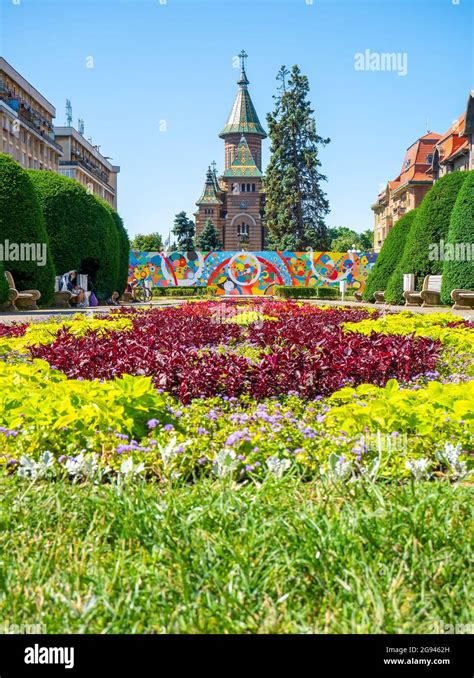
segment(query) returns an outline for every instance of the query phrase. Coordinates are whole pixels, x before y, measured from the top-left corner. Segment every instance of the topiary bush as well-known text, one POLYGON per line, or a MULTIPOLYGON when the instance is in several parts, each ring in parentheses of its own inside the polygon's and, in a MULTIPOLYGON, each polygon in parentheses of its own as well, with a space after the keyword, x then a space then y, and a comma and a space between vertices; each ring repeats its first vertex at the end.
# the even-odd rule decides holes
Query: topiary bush
POLYGON ((129 268, 129 261, 130 243, 127 231, 125 227, 122 219, 115 209, 110 204, 103 200, 99 199, 99 202, 108 210, 112 217, 117 231, 118 237, 119 256, 118 259, 118 271, 116 285, 116 289, 121 295, 125 289, 128 280, 129 268))
POLYGON ((374 293, 377 291, 385 291, 391 275, 400 261, 402 257, 407 237, 412 225, 418 210, 416 209, 409 212, 399 219, 389 232, 384 242, 375 264, 368 277, 364 291, 362 296, 365 301, 374 301, 374 293))
POLYGON ((441 297, 443 303, 448 304, 452 303, 450 295, 453 289, 463 289, 474 290, 474 262, 470 257, 474 248, 474 171, 469 171, 460 191, 451 214, 450 224, 446 244, 455 246, 451 248, 446 248, 445 257, 452 257, 451 251, 454 250, 454 255, 458 260, 445 260, 443 264, 443 277, 441 297), (460 260, 456 255, 456 245, 463 248, 467 256, 460 260))
POLYGON ((451 213, 460 189, 467 176, 467 172, 452 172, 438 180, 424 198, 418 210, 407 237, 403 255, 398 265, 391 276, 385 292, 385 300, 390 303, 399 304, 404 303, 403 290, 403 273, 414 273, 416 277, 416 289, 421 290, 424 278, 428 274, 438 275, 442 273, 443 261, 431 259, 432 246, 446 238, 448 233, 451 213))
MULTIPOLYGON (((50 304, 54 295, 54 286, 55 272, 48 235, 39 201, 28 173, 9 156, 0 153, 0 239, 3 247, 6 241, 14 245, 30 244, 40 246, 40 257, 33 260, 15 261, 4 258, 4 269, 11 272, 18 290, 36 289, 41 292, 40 305, 50 304), (46 258, 42 266, 42 258, 45 246, 46 258)), ((13 251, 8 253, 10 259, 16 256, 13 251)))
POLYGON ((5 270, 2 262, 0 260, 0 306, 4 305, 8 301, 9 287, 5 277, 5 270))
POLYGON ((50 240, 52 254, 58 274, 62 274, 71 270, 76 270, 89 275, 91 286, 100 300, 106 300, 116 288, 119 268, 119 238, 115 222, 111 214, 96 197, 89 193, 76 181, 54 173, 35 170, 29 170, 29 174, 34 185, 42 207, 50 240))

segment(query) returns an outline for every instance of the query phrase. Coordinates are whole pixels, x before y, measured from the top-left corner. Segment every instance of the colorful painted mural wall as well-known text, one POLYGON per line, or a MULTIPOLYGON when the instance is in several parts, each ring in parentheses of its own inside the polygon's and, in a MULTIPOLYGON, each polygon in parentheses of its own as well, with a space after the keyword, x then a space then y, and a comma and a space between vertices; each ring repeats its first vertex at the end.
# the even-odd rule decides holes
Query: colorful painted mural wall
POLYGON ((173 286, 199 286, 216 285, 218 294, 234 296, 241 295, 259 295, 272 294, 275 286, 282 285, 338 287, 340 281, 345 280, 348 286, 363 292, 368 275, 376 260, 377 255, 373 253, 349 252, 344 253, 324 252, 291 252, 287 251, 233 252, 223 251, 207 252, 144 252, 132 251, 130 255, 129 272, 129 281, 136 279, 147 281, 150 286, 162 287, 173 286))

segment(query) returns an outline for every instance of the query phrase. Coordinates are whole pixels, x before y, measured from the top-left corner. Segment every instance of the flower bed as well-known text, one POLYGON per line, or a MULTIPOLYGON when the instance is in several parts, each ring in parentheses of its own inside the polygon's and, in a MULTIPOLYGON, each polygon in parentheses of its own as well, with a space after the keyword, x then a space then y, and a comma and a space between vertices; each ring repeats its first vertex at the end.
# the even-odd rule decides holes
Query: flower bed
POLYGON ((438 477, 465 478, 469 472, 469 454, 473 449, 474 383, 469 378, 468 351, 472 341, 472 325, 451 316, 390 314, 356 309, 323 308, 296 302, 261 302, 257 303, 197 302, 178 307, 144 311, 122 310, 90 320, 82 316, 69 321, 9 328, 1 334, 0 347, 6 360, 0 364, 0 436, 2 440, 0 464, 27 477, 66 476, 77 480, 116 473, 129 476, 143 474, 163 480, 178 478, 187 481, 211 474, 245 479, 294 470, 308 477, 322 473, 338 480, 364 475, 375 478, 438 477), (462 375, 455 372, 459 355, 463 355, 462 375))

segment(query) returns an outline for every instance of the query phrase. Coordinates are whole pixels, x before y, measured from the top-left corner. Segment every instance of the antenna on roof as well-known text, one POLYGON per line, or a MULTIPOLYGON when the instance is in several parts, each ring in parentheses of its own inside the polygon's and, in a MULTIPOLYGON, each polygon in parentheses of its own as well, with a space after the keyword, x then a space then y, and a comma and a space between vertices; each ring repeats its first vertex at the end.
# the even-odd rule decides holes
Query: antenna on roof
POLYGON ((72 114, 72 105, 70 100, 66 98, 66 126, 70 127, 71 125, 72 127, 72 119, 73 121, 72 114))
POLYGON ((427 117, 425 122, 426 126, 426 132, 429 133, 430 133, 430 120, 428 116, 427 117))
POLYGON ((84 120, 80 118, 78 120, 78 130, 81 135, 84 135, 84 120))

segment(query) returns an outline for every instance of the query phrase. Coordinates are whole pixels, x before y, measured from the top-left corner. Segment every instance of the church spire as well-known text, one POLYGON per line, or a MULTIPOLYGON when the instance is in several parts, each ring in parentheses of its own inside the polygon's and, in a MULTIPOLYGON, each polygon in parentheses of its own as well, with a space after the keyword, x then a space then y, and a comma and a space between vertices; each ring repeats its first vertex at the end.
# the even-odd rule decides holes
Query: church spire
POLYGON ((196 203, 198 205, 218 205, 222 204, 222 200, 218 197, 218 190, 216 184, 216 179, 214 171, 209 167, 207 171, 206 180, 203 192, 200 198, 196 203))
POLYGON ((245 61, 248 57, 247 53, 243 49, 239 54, 241 72, 240 77, 237 83, 240 87, 246 87, 249 83, 246 73, 245 68, 245 61))
POLYGON ((260 136, 262 138, 266 138, 266 133, 261 125, 247 87, 249 83, 245 68, 245 63, 248 56, 244 49, 239 53, 240 65, 240 76, 238 82, 239 88, 232 108, 226 124, 219 136, 224 139, 227 135, 238 134, 252 134, 260 136))

